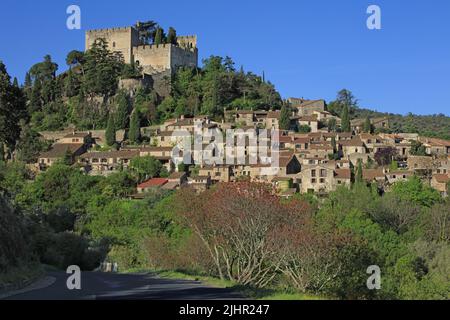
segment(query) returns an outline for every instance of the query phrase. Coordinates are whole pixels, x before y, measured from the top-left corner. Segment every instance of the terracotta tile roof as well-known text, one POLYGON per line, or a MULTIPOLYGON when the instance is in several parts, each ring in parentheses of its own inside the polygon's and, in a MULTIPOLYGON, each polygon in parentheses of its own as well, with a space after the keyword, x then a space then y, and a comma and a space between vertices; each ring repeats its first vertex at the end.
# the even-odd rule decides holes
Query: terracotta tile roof
POLYGON ((67 151, 70 151, 72 154, 76 152, 84 146, 84 144, 68 144, 56 143, 58 144, 54 144, 50 150, 46 152, 41 153, 39 157, 42 158, 60 158, 65 156, 67 151))
POLYGON ((126 158, 130 159, 139 156, 139 151, 137 150, 121 150, 117 151, 97 152, 92 152, 86 153, 81 156, 82 159, 103 158, 126 158))
POLYGON ((142 188, 143 189, 151 187, 160 187, 168 183, 168 180, 164 178, 152 178, 138 185, 138 188, 142 188))
POLYGON ((339 144, 345 147, 363 147, 364 145, 363 141, 362 141, 358 139, 351 139, 353 140, 349 140, 339 141, 339 144))
POLYGON ((384 174, 383 169, 363 169, 363 178, 370 181, 374 180, 378 178, 384 178, 385 176, 385 172, 384 174))
POLYGON ((65 135, 64 138, 85 138, 89 136, 90 136, 90 134, 85 132, 72 132, 72 133, 65 135))
POLYGON ((351 170, 349 169, 335 169, 336 177, 338 179, 351 179, 351 170))
POLYGON ((168 178, 168 180, 176 180, 180 179, 187 174, 184 172, 173 172, 168 178))
POLYGON ((267 118, 276 119, 280 119, 280 117, 281 113, 278 111, 269 111, 267 115, 267 118))
POLYGON ((446 183, 450 181, 450 177, 448 175, 444 174, 436 174, 432 176, 434 177, 433 178, 439 183, 446 183))
POLYGON ((142 152, 170 152, 175 148, 171 147, 139 147, 135 148, 130 148, 130 150, 138 150, 142 152))
POLYGON ((310 141, 310 139, 308 138, 295 138, 293 142, 297 144, 302 144, 309 143, 310 141))
POLYGON ((299 121, 308 122, 314 122, 318 121, 317 116, 315 115, 311 116, 303 116, 299 118, 299 121))

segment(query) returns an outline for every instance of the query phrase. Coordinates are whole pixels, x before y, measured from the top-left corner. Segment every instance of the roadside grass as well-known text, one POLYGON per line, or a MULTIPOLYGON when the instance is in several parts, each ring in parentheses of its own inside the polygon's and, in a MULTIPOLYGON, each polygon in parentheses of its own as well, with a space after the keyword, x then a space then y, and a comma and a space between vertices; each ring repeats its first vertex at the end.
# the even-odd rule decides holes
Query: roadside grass
POLYGON ((0 291, 5 290, 14 290, 19 289, 28 285, 40 277, 44 274, 44 270, 41 265, 36 263, 37 264, 30 264, 18 267, 10 270, 6 273, 0 273, 0 291))
POLYGON ((145 273, 158 275, 163 278, 179 280, 185 280, 198 281, 210 286, 221 288, 229 288, 241 293, 245 297, 249 299, 256 300, 329 300, 328 298, 295 292, 287 292, 289 291, 274 288, 262 289, 239 285, 229 280, 223 280, 214 277, 191 274, 183 271, 165 270, 154 270, 136 268, 123 271, 125 273, 145 273))

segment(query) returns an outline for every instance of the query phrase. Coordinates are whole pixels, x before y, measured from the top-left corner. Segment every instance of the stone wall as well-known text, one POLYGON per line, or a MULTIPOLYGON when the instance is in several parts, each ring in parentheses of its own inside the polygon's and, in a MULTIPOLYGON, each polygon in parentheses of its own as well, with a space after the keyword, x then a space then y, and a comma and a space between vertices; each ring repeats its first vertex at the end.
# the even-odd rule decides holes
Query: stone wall
POLYGON ((133 50, 134 60, 137 65, 138 62, 140 66, 144 67, 144 72, 146 66, 149 66, 157 72, 163 71, 171 68, 170 55, 172 44, 162 44, 160 45, 146 45, 134 47, 133 50))
POLYGON ((121 52, 123 56, 126 63, 132 63, 133 52, 132 48, 139 45, 139 35, 137 30, 132 27, 125 27, 123 28, 102 29, 96 30, 91 30, 86 32, 86 36, 85 45, 86 50, 90 49, 92 45, 96 40, 100 38, 104 38, 108 43, 110 51, 121 52))

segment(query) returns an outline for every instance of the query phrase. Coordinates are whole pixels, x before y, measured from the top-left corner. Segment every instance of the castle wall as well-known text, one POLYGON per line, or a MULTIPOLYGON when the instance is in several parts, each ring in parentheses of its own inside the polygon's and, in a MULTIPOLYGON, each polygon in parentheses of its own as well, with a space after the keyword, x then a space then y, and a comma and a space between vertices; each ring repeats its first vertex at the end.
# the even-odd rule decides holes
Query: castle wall
POLYGON ((177 39, 178 45, 183 48, 197 48, 197 36, 193 35, 191 36, 178 36, 177 39))
POLYGON ((172 46, 171 51, 171 69, 175 69, 180 66, 197 67, 198 63, 198 51, 196 48, 188 50, 186 49, 181 48, 177 46, 172 46))
POLYGON ((133 50, 134 59, 135 63, 139 62, 139 65, 144 67, 144 72, 153 73, 149 70, 145 70, 145 66, 151 66, 152 70, 158 72, 163 71, 171 68, 170 59, 170 54, 172 45, 168 44, 162 44, 160 45, 149 45, 134 47, 133 50))
POLYGON ((126 63, 131 63, 132 59, 132 47, 139 45, 139 35, 136 29, 132 27, 126 27, 120 28, 105 29, 86 31, 86 42, 85 44, 86 50, 90 49, 93 43, 99 38, 103 38, 107 41, 109 46, 109 50, 116 52, 121 52, 123 56, 126 63))

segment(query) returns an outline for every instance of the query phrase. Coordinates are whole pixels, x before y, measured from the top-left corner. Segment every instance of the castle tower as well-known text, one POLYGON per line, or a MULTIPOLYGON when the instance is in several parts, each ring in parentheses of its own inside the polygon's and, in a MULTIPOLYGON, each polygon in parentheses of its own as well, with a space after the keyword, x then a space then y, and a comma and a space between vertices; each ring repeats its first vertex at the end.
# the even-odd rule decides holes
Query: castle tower
POLYGON ((145 73, 151 75, 156 73, 167 72, 172 73, 179 67, 185 66, 198 67, 198 59, 197 38, 195 35, 191 36, 178 36, 178 44, 142 45, 139 36, 139 32, 133 27, 126 27, 124 28, 119 28, 92 30, 86 32, 86 50, 90 49, 96 39, 103 38, 108 42, 110 51, 121 52, 124 58, 124 62, 129 64, 134 62, 142 67, 145 73))

